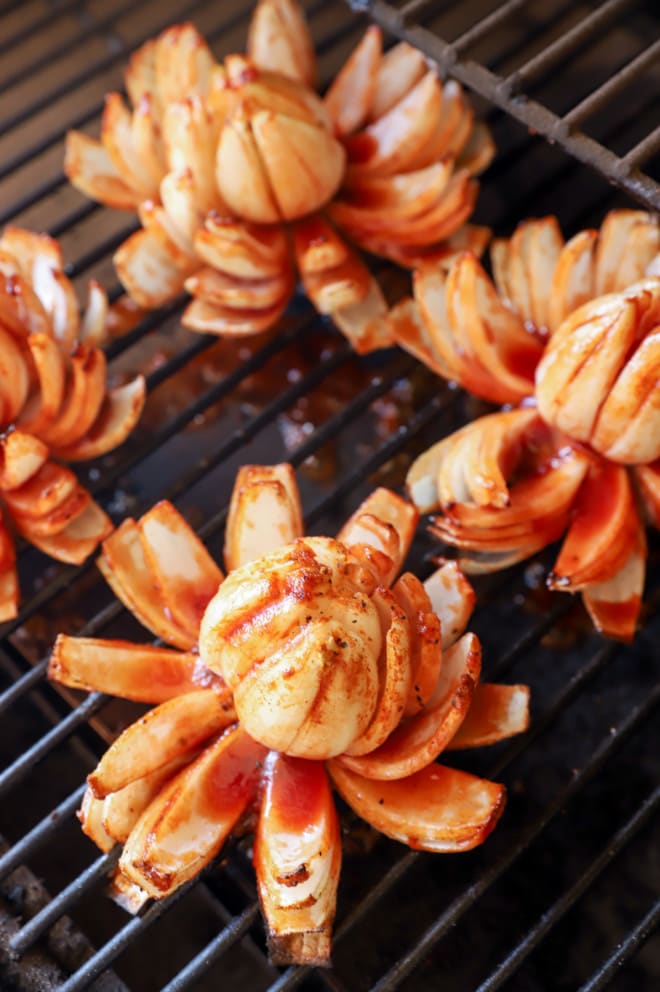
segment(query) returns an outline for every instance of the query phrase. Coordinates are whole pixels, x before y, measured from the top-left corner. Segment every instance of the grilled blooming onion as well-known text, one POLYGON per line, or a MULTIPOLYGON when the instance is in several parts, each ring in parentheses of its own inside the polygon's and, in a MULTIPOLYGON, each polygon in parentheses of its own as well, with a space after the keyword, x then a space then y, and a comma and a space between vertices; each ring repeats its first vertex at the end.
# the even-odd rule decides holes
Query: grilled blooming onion
MULTIPOLYGON (((59 244, 49 237, 9 226, 0 239, 0 493, 5 514, 17 532, 42 551, 63 562, 80 564, 112 530, 112 523, 71 471, 57 462, 76 462, 100 456, 120 444, 135 425, 144 403, 145 385, 142 376, 119 388, 106 391, 106 359, 98 345, 106 335, 107 297, 99 285, 90 281, 88 306, 81 320, 74 288, 65 274, 59 244)), ((14 544, 6 519, 0 518, 0 622, 17 616, 18 592, 14 544)))
POLYGON ((657 218, 638 211, 614 211, 607 216, 600 230, 583 230, 565 244, 554 217, 522 223, 510 240, 494 241, 491 254, 495 287, 472 254, 459 258, 446 276, 433 267, 419 268, 414 275, 414 300, 405 300, 392 311, 391 326, 399 342, 438 371, 484 399, 517 407, 480 418, 432 447, 412 465, 408 478, 409 495, 422 511, 441 510, 431 529, 444 541, 461 549, 460 565, 468 572, 487 572, 512 565, 565 535, 560 554, 548 579, 549 588, 580 593, 597 629, 626 641, 633 637, 643 594, 646 554, 644 522, 660 527, 660 239, 657 218))
POLYGON ((443 565, 423 584, 409 572, 396 579, 418 521, 415 508, 387 489, 377 489, 345 524, 337 538, 304 537, 297 485, 290 465, 244 467, 240 470, 231 501, 225 549, 226 578, 172 504, 162 502, 137 521, 127 519, 104 544, 99 566, 117 594, 143 624, 176 649, 59 635, 50 664, 50 677, 69 686, 111 693, 157 705, 119 736, 90 776, 80 815, 84 830, 105 852, 119 842, 123 849, 113 884, 116 897, 134 912, 150 897, 162 898, 202 871, 232 834, 255 822, 254 863, 274 960, 327 964, 341 858, 340 831, 329 782, 356 812, 378 830, 413 847, 436 852, 467 851, 484 840, 501 816, 505 787, 434 762, 444 749, 477 747, 525 730, 528 722, 528 687, 479 683, 480 643, 473 633, 462 634, 473 606, 473 591, 454 563, 443 565))
POLYGON ((230 55, 219 65, 192 24, 174 26, 133 53, 124 78, 132 110, 116 92, 107 96, 100 141, 78 132, 68 134, 65 169, 76 188, 109 206, 138 211, 142 228, 121 245, 114 258, 121 283, 140 306, 161 306, 185 288, 194 298, 184 313, 183 324, 198 331, 240 335, 261 332, 278 320, 293 292, 297 269, 309 298, 321 313, 330 314, 360 352, 392 343, 385 324, 386 306, 380 289, 353 245, 411 266, 421 257, 445 258, 464 246, 481 253, 489 234, 484 228, 460 228, 472 212, 478 187, 472 176, 486 167, 494 152, 488 129, 476 122, 458 83, 441 81, 415 49, 403 43, 383 54, 379 28, 370 27, 322 100, 311 89, 315 72, 313 47, 301 12, 292 0, 260 0, 249 32, 248 56, 230 55))

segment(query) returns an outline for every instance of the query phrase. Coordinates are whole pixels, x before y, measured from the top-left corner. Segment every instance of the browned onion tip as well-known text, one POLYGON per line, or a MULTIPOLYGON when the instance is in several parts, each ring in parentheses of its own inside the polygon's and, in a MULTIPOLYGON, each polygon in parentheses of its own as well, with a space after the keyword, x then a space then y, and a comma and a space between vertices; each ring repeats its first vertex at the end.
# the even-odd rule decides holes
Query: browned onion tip
POLYGON ((250 739, 240 727, 235 726, 211 743, 198 757, 171 778, 144 811, 133 828, 125 844, 119 864, 121 872, 152 897, 163 898, 195 875, 214 858, 256 794, 265 750, 250 739))
POLYGON ((269 950, 275 964, 294 963, 328 965, 341 862, 341 844, 339 822, 326 772, 322 764, 271 752, 265 764, 263 794, 254 847, 254 861, 261 905, 267 922, 269 950))

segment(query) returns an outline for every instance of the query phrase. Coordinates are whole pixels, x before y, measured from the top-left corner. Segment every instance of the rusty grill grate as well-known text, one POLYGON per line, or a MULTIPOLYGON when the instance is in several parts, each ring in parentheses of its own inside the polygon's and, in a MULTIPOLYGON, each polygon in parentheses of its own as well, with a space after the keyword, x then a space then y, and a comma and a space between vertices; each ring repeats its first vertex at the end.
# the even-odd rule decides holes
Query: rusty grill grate
MULTIPOLYGON (((659 595, 657 542, 652 543, 645 626, 631 648, 603 644, 568 598, 544 594, 540 575, 549 558, 479 582, 480 604, 472 626, 483 639, 486 677, 532 684, 533 729, 521 739, 470 757, 469 768, 507 781, 510 797, 504 820, 484 848, 463 856, 425 856, 376 837, 345 813, 345 847, 333 970, 273 969, 267 962, 248 849, 236 844, 200 879, 131 920, 103 896, 104 878, 116 855, 97 856, 74 820, 83 781, 108 739, 134 712, 101 696, 63 697, 44 681, 47 650, 56 629, 114 636, 141 636, 89 563, 78 569, 56 566, 24 547, 19 559, 24 600, 19 619, 3 627, 0 656, 0 989, 135 992, 230 989, 429 990, 493 992, 500 989, 646 992, 660 984, 660 946, 652 934, 660 918, 657 832, 660 780, 657 746, 659 595)), ((236 346, 181 331, 179 302, 153 315, 128 314, 110 262, 113 250, 133 228, 131 219, 86 202, 67 185, 61 169, 63 137, 68 127, 97 128, 104 92, 121 84, 121 69, 129 50, 173 21, 192 17, 220 55, 242 46, 249 10, 240 2, 26 0, 0 5, 0 220, 47 230, 61 238, 75 280, 102 279, 130 329, 108 347, 113 373, 147 369, 150 400, 141 427, 121 450, 81 472, 117 522, 166 496, 174 500, 217 553, 221 546, 226 506, 237 465, 288 458, 298 469, 309 528, 331 533, 377 480, 398 486, 412 455, 477 412, 476 402, 438 381, 398 352, 361 360, 299 299, 274 337, 236 346)), ((658 16, 653 4, 512 0, 500 6, 475 0, 409 3, 399 10, 375 0, 370 11, 389 28, 427 46, 435 30, 452 39, 426 50, 500 108, 485 108, 501 152, 485 179, 476 219, 506 233, 525 214, 557 213, 566 233, 599 221, 607 208, 623 201, 606 180, 528 133, 510 115, 546 133, 650 205, 659 201, 652 173, 658 144, 658 16), (554 131, 525 116, 534 105, 517 94, 522 83, 562 123, 554 131), (593 136, 582 138, 569 129, 593 113, 593 136), (484 64, 464 61, 468 50, 484 64)), ((338 1, 307 4, 326 82, 360 35, 365 23, 338 1)), ((421 532, 411 555, 419 569, 429 568, 430 541, 421 532)), ((393 298, 403 290, 402 276, 387 266, 381 274, 393 298)))
POLYGON ((660 210, 660 185, 650 169, 647 174, 642 169, 660 149, 660 122, 656 113, 648 128, 629 138, 621 133, 610 116, 617 103, 625 106, 624 117, 631 118, 629 99, 657 98, 658 73, 660 69, 660 36, 652 15, 653 3, 642 4, 632 0, 607 0, 603 3, 543 5, 526 0, 507 0, 499 5, 476 0, 461 5, 461 17, 454 18, 456 4, 437 3, 432 0, 409 0, 400 4, 379 0, 350 0, 352 6, 368 13, 387 30, 417 46, 442 69, 552 143, 558 143, 573 156, 598 171, 649 208, 660 210), (537 36, 531 48, 502 59, 502 32, 537 36), (603 45, 608 47, 608 59, 598 55, 598 48, 603 45))

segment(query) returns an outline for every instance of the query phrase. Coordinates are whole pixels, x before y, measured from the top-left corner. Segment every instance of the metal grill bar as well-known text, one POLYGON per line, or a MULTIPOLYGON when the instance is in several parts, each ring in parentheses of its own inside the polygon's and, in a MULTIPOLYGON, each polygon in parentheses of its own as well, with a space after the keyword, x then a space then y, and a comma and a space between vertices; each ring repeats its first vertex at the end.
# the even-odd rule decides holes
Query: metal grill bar
POLYGON ((243 911, 240 916, 234 917, 232 921, 170 982, 165 986, 162 992, 182 992, 203 976, 215 961, 219 959, 229 946, 241 938, 253 924, 258 917, 259 913, 258 903, 254 902, 243 911))
POLYGON ((65 266, 66 274, 71 278, 75 278, 114 252, 119 245, 139 229, 139 224, 133 221, 117 232, 102 241, 92 249, 83 254, 79 259, 65 266))
POLYGON ((660 56, 660 39, 647 49, 642 52, 615 75, 569 111, 563 115, 563 121, 571 125, 577 125, 596 111, 604 107, 608 101, 619 93, 648 67, 656 63, 660 56))
POLYGON ((70 885, 51 901, 13 936, 10 942, 10 947, 13 954, 21 956, 79 899, 95 886, 97 882, 104 878, 115 865, 119 859, 121 848, 117 847, 110 852, 101 856, 76 878, 70 885))
POLYGON ((658 787, 640 808, 611 839, 598 857, 568 891, 541 917, 535 927, 529 931, 517 946, 474 992, 494 992, 516 972, 522 962, 598 878, 622 850, 648 823, 660 807, 660 787, 658 787))
MULTIPOLYGON (((67 41, 54 46, 37 60, 24 65, 12 75, 0 80, 0 93, 37 73, 71 52, 75 52, 82 43, 95 35, 99 34, 112 25, 135 6, 128 1, 122 6, 111 11, 104 18, 93 18, 78 34, 67 41)), ((25 111, 24 119, 70 91, 68 88, 63 93, 59 90, 49 91, 38 101, 30 105, 30 112, 25 111)), ((79 83, 87 82, 89 76, 89 71, 76 77, 79 83)), ((121 53, 125 56, 127 47, 117 38, 116 43, 121 46, 121 53)), ((15 125, 4 122, 0 126, 0 132, 15 125)), ((34 27, 30 28, 30 36, 34 38, 35 32, 34 27)), ((67 80, 66 87, 71 84, 67 80)))
MULTIPOLYGON (((409 20, 414 17, 418 17, 424 13, 432 4, 434 0, 410 0, 399 10, 399 15, 402 20, 409 20)), ((368 9, 368 0, 362 0, 362 2, 356 0, 355 9, 368 9)))
POLYGON ((10 0, 5 4, 0 7, 0 13, 5 14, 10 14, 17 8, 23 4, 24 0, 10 0))
POLYGON ((628 152, 624 157, 623 161, 626 168, 632 168, 645 161, 660 149, 660 125, 628 152))
MULTIPOLYGON (((43 661, 38 663, 21 677, 7 690, 0 695, 0 715, 5 711, 42 679, 45 674, 47 663, 43 661)), ((58 593, 62 592, 70 584, 72 577, 71 572, 62 572, 48 588, 45 587, 33 596, 23 614, 24 618, 33 616, 37 612, 58 593)), ((119 614, 121 608, 115 603, 109 605, 105 611, 101 611, 83 627, 87 634, 92 635, 100 630, 119 614)), ((93 566, 93 560, 88 560, 74 572, 76 578, 91 570, 93 566)), ((18 628, 20 624, 18 620, 9 622, 18 628)))
POLYGON ((475 44, 483 38, 487 37, 490 32, 527 5, 531 0, 508 0, 483 19, 477 22, 470 28, 453 40, 451 48, 454 52, 459 53, 475 44))
MULTIPOLYGON (((56 176, 33 187, 29 192, 22 196, 12 200, 11 205, 0 212, 0 224, 4 226, 15 217, 22 213, 54 192, 68 181, 62 171, 56 176)), ((13 170, 9 170, 6 175, 10 175, 13 170)))
POLYGON ((596 749, 591 758, 525 832, 508 850, 503 858, 484 873, 479 880, 465 890, 447 909, 423 935, 415 947, 400 959, 398 963, 374 986, 373 992, 386 992, 397 987, 404 978, 410 974, 423 958, 456 921, 514 862, 539 836, 554 817, 606 763, 614 752, 634 733, 660 702, 660 684, 649 697, 596 749))
POLYGON ((634 4, 637 0, 608 0, 553 43, 518 69, 506 80, 505 85, 510 88, 510 92, 518 91, 523 84, 532 84, 547 76, 548 72, 576 52, 579 47, 592 40, 619 15, 634 4))
POLYGON ((55 238, 60 238, 65 232, 102 209, 100 205, 94 201, 90 201, 73 210, 59 221, 51 226, 49 230, 50 235, 55 238))
POLYGON ((558 603, 545 615, 543 619, 526 633, 497 661, 489 667, 489 678, 498 679, 507 674, 522 657, 530 651, 532 647, 536 646, 547 632, 551 630, 566 617, 573 607, 572 600, 568 599, 558 603))
MULTIPOLYGON (((132 941, 137 935, 145 932, 166 912, 187 895, 199 879, 193 879, 180 887, 168 899, 153 903, 143 915, 132 919, 109 941, 104 945, 103 949, 88 959, 60 988, 57 992, 82 992, 87 989, 93 980, 103 973, 132 941)), ((235 943, 242 934, 236 933, 234 939, 226 941, 228 945, 235 943)))
MULTIPOLYGON (((14 34, 0 43, 0 54, 10 50, 24 40, 43 28, 47 27, 63 13, 70 11, 78 7, 83 6, 83 0, 64 0, 41 17, 34 20, 14 34)), ((13 5, 15 7, 22 6, 20 1, 13 5)))
POLYGON ((644 917, 619 945, 597 973, 581 986, 579 992, 601 992, 615 977, 623 963, 632 956, 635 952, 660 925, 660 896, 644 917))
POLYGON ((59 804, 57 808, 40 821, 30 832, 26 834, 5 853, 0 858, 0 881, 7 877, 13 870, 21 864, 26 862, 39 847, 48 840, 51 834, 68 818, 74 814, 84 794, 86 786, 82 785, 59 804))
POLYGON ((553 700, 548 708, 536 717, 533 724, 525 734, 513 739, 506 749, 502 757, 489 768, 489 777, 496 778, 532 743, 559 720, 565 710, 614 657, 616 648, 609 644, 595 653, 571 678, 553 700))
MULTIPOLYGON (((67 121, 64 127, 59 126, 55 129, 47 132, 39 139, 12 157, 8 158, 0 167, 0 181, 27 165, 31 160, 37 157, 64 138, 68 130, 81 128, 92 121, 100 112, 102 107, 97 105, 67 121)), ((63 172, 50 181, 49 192, 66 183, 66 177, 63 172)))
POLYGON ((45 757, 60 743, 64 741, 89 718, 99 711, 108 698, 100 693, 92 693, 76 708, 72 711, 33 745, 21 754, 19 758, 0 773, 0 796, 2 796, 24 778, 32 770, 33 766, 45 757))
MULTIPOLYGON (((428 28, 410 23, 411 17, 406 17, 385 0, 369 0, 367 8, 371 16, 387 30, 417 46, 443 69, 535 132, 560 145, 578 160, 595 169, 651 209, 660 209, 660 185, 651 177, 639 172, 639 168, 656 149, 655 142, 641 142, 630 159, 620 157, 589 136, 571 127, 570 121, 558 116, 539 102, 517 94, 524 83, 538 83, 557 63, 594 38, 612 20, 633 4, 636 0, 610 0, 587 16, 570 31, 528 61, 506 79, 472 60, 463 61, 453 44, 441 38, 428 28)), ((359 10, 365 5, 359 0, 353 4, 359 10)))

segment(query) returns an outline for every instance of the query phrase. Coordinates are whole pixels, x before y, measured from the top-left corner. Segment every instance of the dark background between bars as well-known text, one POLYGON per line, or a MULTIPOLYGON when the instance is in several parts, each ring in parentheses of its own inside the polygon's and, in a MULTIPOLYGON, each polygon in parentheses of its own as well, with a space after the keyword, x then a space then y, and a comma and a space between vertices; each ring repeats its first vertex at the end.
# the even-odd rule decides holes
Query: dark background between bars
MULTIPOLYGON (((632 648, 607 644, 590 630, 577 603, 543 592, 542 576, 553 555, 478 582, 479 604, 472 625, 483 640, 486 678, 531 683, 533 727, 522 739, 451 760, 507 782, 510 800, 502 822, 483 849, 459 856, 426 856, 376 836, 343 809, 345 839, 333 971, 275 970, 267 962, 247 842, 231 846, 204 878, 132 920, 104 896, 104 878, 116 855, 102 857, 81 834, 74 816, 83 779, 108 741, 138 710, 98 696, 64 697, 44 681, 44 658, 57 629, 109 636, 146 637, 114 600, 90 563, 77 570, 52 564, 32 549, 21 548, 19 563, 24 598, 19 620, 5 626, 0 651, 0 834, 0 989, 184 990, 328 989, 493 990, 652 990, 660 986, 660 946, 654 932, 660 911, 658 831, 658 541, 653 537, 644 625, 632 648)), ((290 459, 297 468, 310 531, 331 533, 377 481, 399 486, 413 454, 486 408, 431 376, 395 350, 363 361, 297 297, 276 336, 234 347, 180 329, 181 302, 144 318, 109 346, 112 376, 145 368, 151 397, 141 426, 121 450, 80 472, 116 520, 141 512, 162 496, 171 497, 219 556, 226 507, 236 469, 242 462, 290 459)), ((72 125, 97 133, 103 93, 121 85, 121 69, 129 50, 171 22, 192 17, 220 55, 243 46, 249 7, 239 3, 27 1, 0 4, 0 223, 18 223, 58 235, 80 288, 94 275, 121 298, 111 264, 112 251, 134 227, 133 217, 96 207, 67 186, 62 171, 63 134, 72 125)), ((512 17, 492 21, 473 49, 459 44, 462 63, 479 59, 504 80, 532 61, 524 92, 560 116, 581 105, 580 127, 620 157, 641 144, 658 126, 658 64, 645 53, 660 37, 656 4, 516 0, 512 17), (625 89, 610 87, 606 107, 589 96, 630 63, 625 89), (568 35, 579 43, 553 62, 542 54, 568 35), (586 30, 578 28, 601 6, 609 10, 586 30)), ((599 221, 611 206, 631 204, 606 181, 527 131, 502 111, 483 103, 500 151, 486 178, 475 219, 507 234, 523 216, 556 212, 567 234, 599 221)), ((367 23, 338 2, 307 4, 325 85, 367 23)), ((406 31, 418 15, 438 36, 451 40, 496 12, 496 3, 408 3, 406 31)), ((420 529, 410 562, 424 574, 434 546, 420 529)), ((378 267, 393 299, 406 289, 405 278, 388 267, 378 267)), ((657 178, 657 157, 644 162, 645 175, 657 178)))

